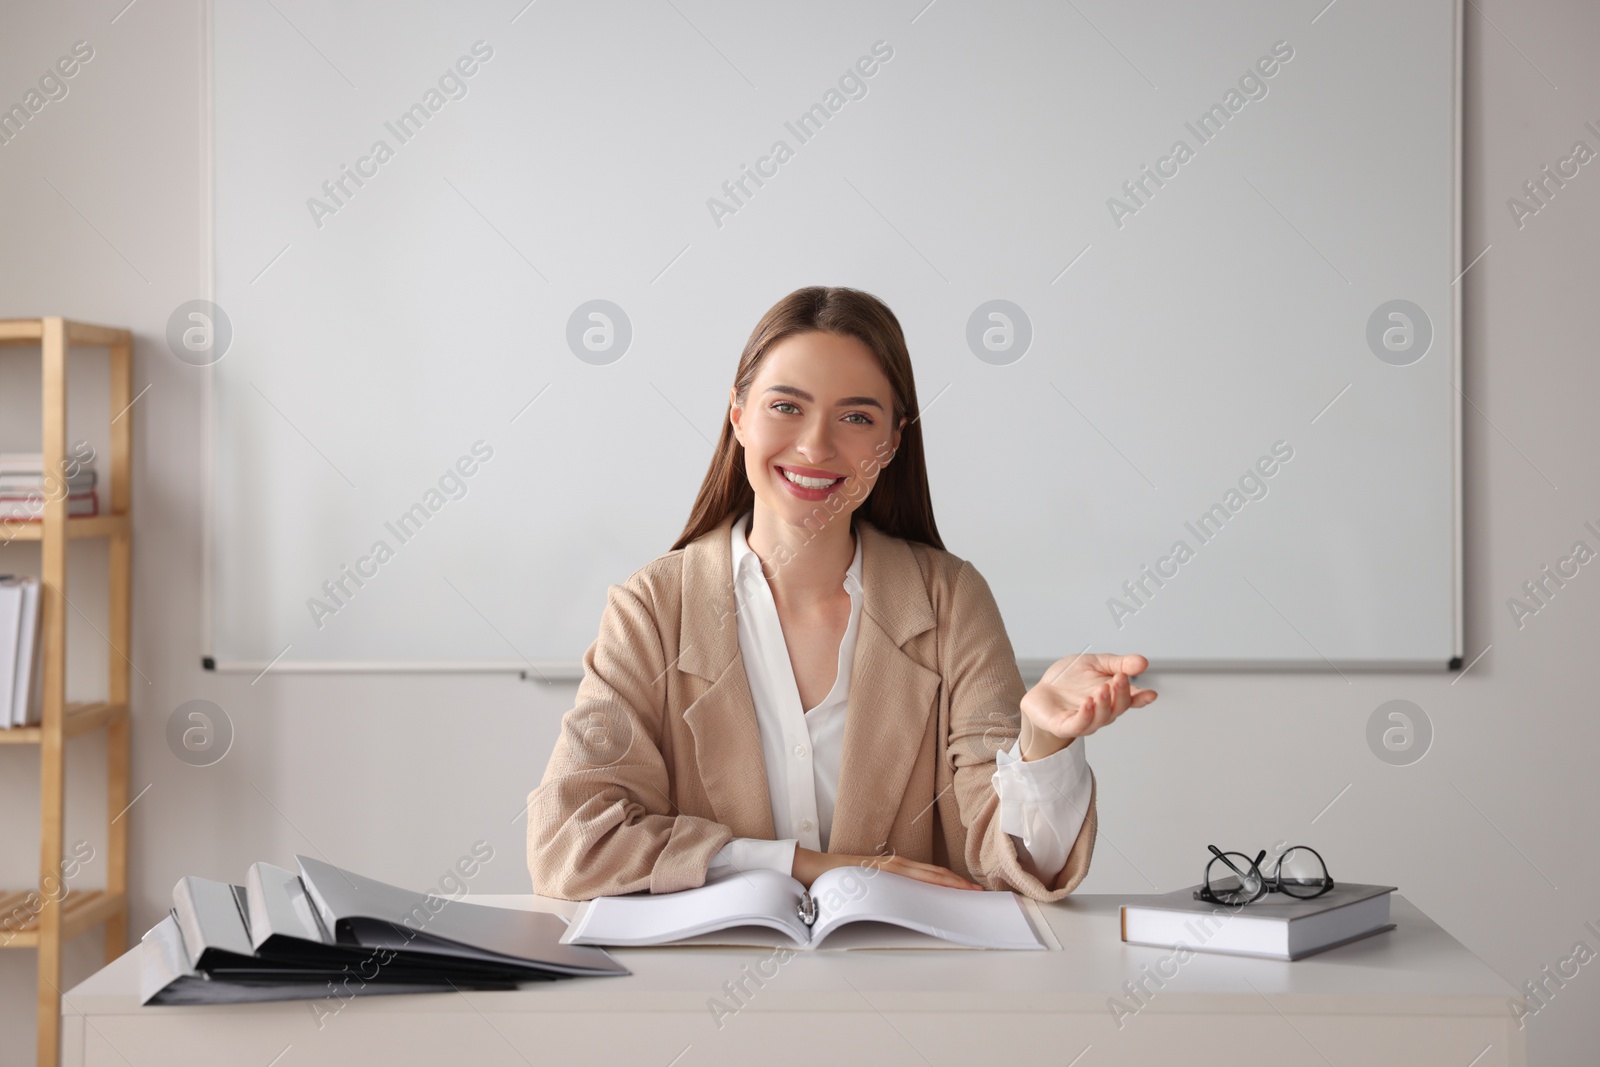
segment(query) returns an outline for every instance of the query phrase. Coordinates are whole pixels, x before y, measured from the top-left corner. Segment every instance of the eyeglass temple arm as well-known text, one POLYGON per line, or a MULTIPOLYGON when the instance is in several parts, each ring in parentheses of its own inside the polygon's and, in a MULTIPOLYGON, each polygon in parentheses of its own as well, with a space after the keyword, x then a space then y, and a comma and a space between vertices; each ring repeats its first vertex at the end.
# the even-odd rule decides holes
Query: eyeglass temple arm
MULTIPOLYGON (((1225 854, 1214 845, 1207 845, 1208 849, 1243 881, 1247 876, 1228 860, 1225 854)), ((1251 866, 1259 871, 1259 864, 1266 855, 1266 850, 1262 849, 1252 863, 1251 866)))

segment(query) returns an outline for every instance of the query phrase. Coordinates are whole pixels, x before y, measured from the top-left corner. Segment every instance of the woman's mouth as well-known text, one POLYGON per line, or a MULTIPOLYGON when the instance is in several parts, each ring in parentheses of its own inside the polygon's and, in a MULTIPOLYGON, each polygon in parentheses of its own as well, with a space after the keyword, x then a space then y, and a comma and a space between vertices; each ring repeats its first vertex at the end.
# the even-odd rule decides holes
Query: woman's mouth
POLYGON ((829 477, 826 472, 819 472, 819 476, 795 472, 783 466, 776 466, 781 481, 790 492, 804 500, 813 501, 823 501, 845 481, 844 477, 829 477))

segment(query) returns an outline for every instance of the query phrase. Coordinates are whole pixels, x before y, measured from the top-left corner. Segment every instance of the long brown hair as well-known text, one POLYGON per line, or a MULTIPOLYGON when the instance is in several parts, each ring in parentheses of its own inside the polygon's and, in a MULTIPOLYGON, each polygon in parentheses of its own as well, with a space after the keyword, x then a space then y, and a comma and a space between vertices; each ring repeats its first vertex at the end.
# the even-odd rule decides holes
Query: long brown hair
MULTIPOLYGON (((908 350, 900 324, 890 309, 873 295, 852 288, 815 286, 797 289, 770 308, 752 331, 738 363, 734 380, 738 407, 744 407, 750 386, 770 348, 788 336, 809 331, 822 331, 857 338, 875 354, 893 390, 892 426, 907 418, 894 458, 883 467, 865 503, 852 513, 852 522, 862 514, 874 527, 890 535, 943 549, 932 511, 914 380, 908 350)), ((746 473, 744 449, 725 416, 719 442, 683 533, 672 547, 677 550, 716 527, 729 516, 741 514, 753 507, 754 493, 746 473)))

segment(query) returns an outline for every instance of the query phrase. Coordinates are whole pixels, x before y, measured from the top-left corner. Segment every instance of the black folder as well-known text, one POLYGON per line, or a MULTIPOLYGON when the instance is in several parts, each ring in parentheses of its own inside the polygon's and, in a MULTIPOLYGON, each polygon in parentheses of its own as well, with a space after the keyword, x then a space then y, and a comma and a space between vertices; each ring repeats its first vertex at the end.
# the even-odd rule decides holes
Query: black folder
POLYGON ((211 1003, 403 993, 516 988, 520 983, 632 973, 601 949, 560 944, 566 925, 557 915, 486 906, 403 889, 298 855, 299 874, 261 862, 252 866, 245 886, 186 876, 174 887, 172 912, 145 935, 141 949, 141 999, 144 1004, 211 1003))

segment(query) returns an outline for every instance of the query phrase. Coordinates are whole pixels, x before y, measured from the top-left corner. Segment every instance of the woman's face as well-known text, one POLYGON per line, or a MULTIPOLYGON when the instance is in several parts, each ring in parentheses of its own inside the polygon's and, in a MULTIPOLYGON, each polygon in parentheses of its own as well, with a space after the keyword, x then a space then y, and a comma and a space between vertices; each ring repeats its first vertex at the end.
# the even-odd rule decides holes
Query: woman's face
POLYGON ((732 388, 730 419, 744 449, 747 475, 758 502, 792 525, 800 526, 820 508, 825 514, 847 516, 863 503, 898 445, 906 417, 893 424, 893 389, 871 350, 857 338, 818 331, 789 335, 768 351, 740 409, 732 388), (806 478, 807 485, 796 484, 789 474, 806 478))

